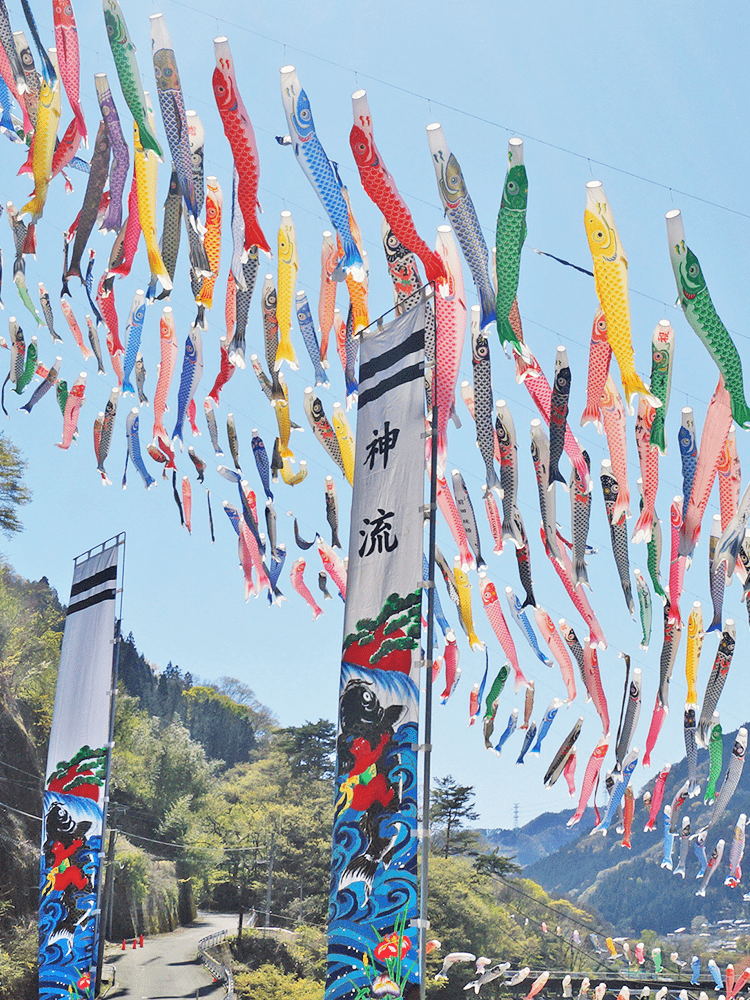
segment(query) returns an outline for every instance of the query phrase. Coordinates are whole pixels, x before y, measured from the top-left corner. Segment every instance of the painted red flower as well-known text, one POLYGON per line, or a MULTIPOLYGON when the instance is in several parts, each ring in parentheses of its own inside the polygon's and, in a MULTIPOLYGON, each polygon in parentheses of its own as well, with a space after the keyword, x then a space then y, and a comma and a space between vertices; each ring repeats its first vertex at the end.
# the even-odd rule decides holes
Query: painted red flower
POLYGON ((400 936, 396 931, 381 940, 375 949, 374 954, 375 958, 382 962, 392 958, 400 957, 402 959, 411 947, 410 939, 400 936))
POLYGON ((79 990, 83 992, 89 990, 91 983, 91 978, 90 973, 84 972, 79 979, 76 985, 79 990))

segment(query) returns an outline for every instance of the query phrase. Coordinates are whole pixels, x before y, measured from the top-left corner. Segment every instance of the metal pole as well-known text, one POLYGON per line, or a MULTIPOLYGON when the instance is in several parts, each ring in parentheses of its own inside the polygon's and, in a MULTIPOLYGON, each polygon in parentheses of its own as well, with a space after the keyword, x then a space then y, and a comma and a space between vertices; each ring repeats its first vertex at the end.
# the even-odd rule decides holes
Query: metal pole
MULTIPOLYGON (((103 810, 102 845, 104 834, 107 828, 112 753, 114 740, 116 690, 118 681, 121 617, 118 617, 115 622, 113 645, 113 657, 111 681, 109 729, 103 810)), ((98 997, 101 986, 105 939, 105 929, 102 917, 103 880, 100 872, 97 887, 97 929, 98 937, 97 946, 96 979, 93 994, 98 997)), ((100 859, 104 853, 100 852, 100 859)))
POLYGON ((435 590, 436 511, 437 505, 437 456, 438 408, 435 396, 435 365, 433 360, 431 431, 430 498, 429 513, 428 572, 427 587, 428 591, 425 686, 424 742, 421 843, 419 927, 420 1000, 425 1000, 426 985, 425 973, 427 932, 430 926, 427 918, 428 890, 428 873, 430 838, 431 745, 433 644, 435 590))
POLYGON ((269 859, 269 864, 266 897, 266 928, 270 927, 270 916, 271 898, 273 871, 274 853, 274 835, 272 831, 271 836, 269 859))
POLYGON ((110 941, 112 937, 113 903, 114 883, 115 878, 114 865, 114 854, 117 830, 113 828, 109 832, 109 841, 106 866, 107 864, 105 891, 104 889, 105 901, 105 906, 101 925, 104 930, 105 935, 110 941))

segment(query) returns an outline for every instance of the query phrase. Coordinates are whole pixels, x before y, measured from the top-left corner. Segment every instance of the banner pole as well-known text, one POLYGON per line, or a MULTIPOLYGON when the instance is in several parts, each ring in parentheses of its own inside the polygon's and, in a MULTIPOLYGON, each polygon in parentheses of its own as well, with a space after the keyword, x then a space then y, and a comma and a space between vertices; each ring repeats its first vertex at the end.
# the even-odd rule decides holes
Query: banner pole
POLYGON ((425 976, 427 932, 429 928, 428 911, 428 878, 430 839, 431 748, 432 706, 433 640, 434 628, 437 479, 438 408, 435 393, 435 358, 432 362, 431 421, 431 450, 428 557, 428 578, 425 582, 428 589, 425 677, 424 753, 423 766, 423 804, 422 809, 419 932, 420 1000, 425 1000, 426 988, 425 976))
MULTIPOLYGON (((125 537, 123 532, 122 541, 118 540, 116 544, 121 547, 118 557, 120 564, 119 608, 114 627, 108 741, 105 783, 105 793, 103 807, 102 844, 102 856, 109 815, 109 793, 112 755, 114 743, 116 696, 118 682, 123 592, 125 537)), ((108 872, 105 866, 101 866, 97 888, 97 939, 96 976, 92 992, 94 997, 100 996, 106 933, 107 928, 103 919, 104 883, 104 875, 107 874, 110 880, 114 881, 114 861, 113 856, 110 860, 110 868, 108 872)))

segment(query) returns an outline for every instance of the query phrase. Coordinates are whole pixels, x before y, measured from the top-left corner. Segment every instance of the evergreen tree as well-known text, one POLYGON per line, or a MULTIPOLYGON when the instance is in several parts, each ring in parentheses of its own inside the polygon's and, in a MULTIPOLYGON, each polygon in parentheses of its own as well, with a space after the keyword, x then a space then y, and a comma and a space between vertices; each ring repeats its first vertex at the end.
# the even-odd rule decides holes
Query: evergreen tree
POLYGON ((465 849, 476 839, 476 835, 463 830, 464 822, 478 819, 478 814, 473 807, 475 795, 473 786, 461 786, 449 775, 443 778, 436 779, 436 788, 432 790, 431 803, 431 821, 435 826, 444 830, 443 854, 446 859, 452 853, 465 849))
POLYGON ((292 770, 314 780, 328 780, 334 777, 334 761, 336 745, 336 729, 332 723, 320 718, 316 723, 306 721, 302 726, 285 728, 279 732, 280 747, 286 754, 292 770))

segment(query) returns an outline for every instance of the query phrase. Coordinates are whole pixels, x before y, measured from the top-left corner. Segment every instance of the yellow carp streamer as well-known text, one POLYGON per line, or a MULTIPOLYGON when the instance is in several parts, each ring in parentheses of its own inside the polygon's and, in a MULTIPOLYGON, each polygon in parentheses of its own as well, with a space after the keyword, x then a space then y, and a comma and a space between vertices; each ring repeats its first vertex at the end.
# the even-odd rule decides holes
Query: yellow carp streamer
POLYGON ((340 402, 334 402, 332 416, 332 424, 339 446, 344 467, 345 475, 350 485, 353 485, 355 453, 355 440, 353 432, 340 402))
POLYGON ((688 620, 687 646, 685 672, 686 670, 687 691, 686 704, 694 704, 698 702, 697 687, 697 678, 700 658, 704 636, 702 609, 701 602, 694 601, 688 620))
POLYGON ((279 340, 275 360, 275 367, 278 371, 285 360, 294 371, 299 368, 291 337, 291 320, 294 303, 298 264, 296 233, 290 211, 282 211, 281 216, 281 223, 278 233, 278 272, 276 317, 279 333, 279 340))
MULTIPOLYGON (((164 290, 168 291, 172 289, 172 282, 162 258, 158 240, 156 201, 158 157, 152 149, 145 150, 141 142, 137 123, 134 120, 134 166, 136 181, 138 204, 138 215, 146 246, 148 259, 152 274, 158 278, 164 290)), ((150 122, 153 128, 153 116, 149 113, 150 122)))
POLYGON ((460 557, 456 556, 454 560, 454 577, 459 599, 459 609, 461 620, 473 650, 484 650, 484 644, 475 633, 474 629, 471 606, 471 587, 467 573, 462 569, 460 557))
POLYGON ((275 400, 273 404, 279 430, 279 452, 282 459, 286 459, 295 460, 295 456, 289 445, 289 441, 291 432, 291 422, 289 410, 289 403, 288 388, 280 375, 279 380, 283 390, 284 398, 275 400))
POLYGON ((61 101, 59 78, 51 88, 44 80, 41 86, 37 116, 37 124, 33 139, 32 160, 32 170, 35 186, 32 198, 21 210, 20 214, 29 213, 34 224, 42 215, 48 192, 52 169, 52 162, 59 123, 61 115, 61 101))
POLYGON ((590 251, 592 255, 596 290, 600 304, 606 318, 608 340, 619 366, 626 403, 629 413, 633 415, 632 397, 638 392, 646 396, 654 407, 659 407, 662 403, 651 395, 635 369, 632 343, 628 286, 628 264, 602 184, 598 181, 589 181, 587 185, 587 205, 584 214, 584 220, 590 251))

